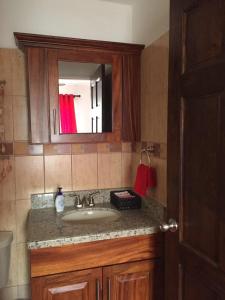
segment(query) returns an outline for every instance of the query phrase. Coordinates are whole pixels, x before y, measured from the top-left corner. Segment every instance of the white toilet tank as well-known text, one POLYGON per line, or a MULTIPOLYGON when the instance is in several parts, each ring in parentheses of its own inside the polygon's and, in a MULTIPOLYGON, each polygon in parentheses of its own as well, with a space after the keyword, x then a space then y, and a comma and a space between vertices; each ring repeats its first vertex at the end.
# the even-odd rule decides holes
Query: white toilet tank
POLYGON ((2 288, 7 284, 9 272, 10 260, 11 247, 11 243, 13 239, 13 233, 8 231, 0 231, 0 288, 2 288))

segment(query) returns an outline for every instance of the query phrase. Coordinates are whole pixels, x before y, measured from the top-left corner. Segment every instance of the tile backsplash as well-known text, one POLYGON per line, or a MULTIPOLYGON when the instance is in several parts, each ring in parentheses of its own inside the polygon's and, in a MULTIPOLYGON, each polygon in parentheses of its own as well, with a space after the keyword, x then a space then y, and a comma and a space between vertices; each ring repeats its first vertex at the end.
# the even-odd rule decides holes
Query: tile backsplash
MULTIPOLYGON (((87 198, 90 193, 94 193, 97 192, 97 193, 94 198, 94 202, 97 204, 98 203, 106 203, 110 201, 110 191, 114 190, 118 190, 116 189, 96 189, 92 190, 88 190, 72 191, 64 192, 64 201, 65 207, 68 206, 74 206, 74 202, 75 194, 79 196, 82 201, 83 198, 87 198)), ((31 197, 31 208, 33 209, 37 209, 54 207, 55 205, 55 199, 56 193, 45 193, 41 194, 32 194, 31 197)), ((128 189, 130 188, 125 188, 128 189)))

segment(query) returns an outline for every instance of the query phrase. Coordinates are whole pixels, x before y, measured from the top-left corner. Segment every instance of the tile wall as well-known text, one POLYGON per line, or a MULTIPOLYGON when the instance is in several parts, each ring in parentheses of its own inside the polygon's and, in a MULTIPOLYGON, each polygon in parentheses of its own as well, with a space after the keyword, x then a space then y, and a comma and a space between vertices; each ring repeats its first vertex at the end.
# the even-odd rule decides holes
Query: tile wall
MULTIPOLYGON (((149 46, 144 49, 142 53, 141 70, 141 134, 142 146, 151 144, 152 143, 160 143, 160 153, 158 157, 151 157, 152 164, 157 170, 157 175, 158 181, 157 188, 151 192, 151 197, 162 203, 166 207, 167 187, 166 183, 167 161, 167 115, 168 93, 168 74, 169 52, 169 33, 167 32, 149 46)), ((136 154, 136 165, 139 159, 140 154, 136 154)))

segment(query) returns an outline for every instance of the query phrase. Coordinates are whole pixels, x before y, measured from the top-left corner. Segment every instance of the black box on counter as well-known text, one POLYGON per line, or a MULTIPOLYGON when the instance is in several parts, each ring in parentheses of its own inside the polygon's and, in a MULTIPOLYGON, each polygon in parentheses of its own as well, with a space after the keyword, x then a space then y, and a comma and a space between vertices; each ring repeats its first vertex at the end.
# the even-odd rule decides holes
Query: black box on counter
POLYGON ((141 197, 131 190, 120 190, 116 191, 111 191, 110 194, 110 201, 117 209, 121 210, 136 209, 140 209, 141 207, 142 200, 141 197))

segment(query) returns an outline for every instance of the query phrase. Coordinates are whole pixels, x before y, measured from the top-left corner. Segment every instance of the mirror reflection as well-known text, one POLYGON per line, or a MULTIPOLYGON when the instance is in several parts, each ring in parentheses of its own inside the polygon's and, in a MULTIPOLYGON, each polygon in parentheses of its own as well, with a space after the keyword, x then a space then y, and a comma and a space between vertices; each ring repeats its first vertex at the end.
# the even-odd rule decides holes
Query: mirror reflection
POLYGON ((58 61, 59 79, 59 101, 60 123, 60 134, 92 133, 112 132, 112 65, 108 64, 85 63, 62 61, 58 61))

